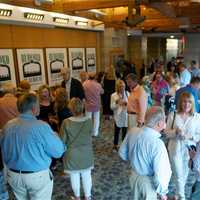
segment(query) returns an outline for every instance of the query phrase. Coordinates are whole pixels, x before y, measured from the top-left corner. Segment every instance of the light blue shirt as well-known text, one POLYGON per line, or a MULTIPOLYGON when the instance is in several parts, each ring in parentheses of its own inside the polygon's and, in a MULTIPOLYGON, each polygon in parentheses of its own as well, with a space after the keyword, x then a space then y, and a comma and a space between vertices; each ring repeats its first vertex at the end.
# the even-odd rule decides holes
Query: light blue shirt
POLYGON ((186 69, 180 73, 180 86, 183 87, 190 83, 191 79, 191 73, 186 69))
POLYGON ((43 170, 48 169, 51 163, 51 157, 57 158, 61 157, 65 150, 65 146, 57 135, 53 131, 48 124, 42 121, 38 120, 33 116, 29 114, 22 114, 16 118, 8 122, 3 129, 1 143, 2 152, 3 160, 7 167, 10 169, 25 171, 39 171, 43 170))
POLYGON ((141 128, 134 128, 130 130, 120 147, 119 152, 120 157, 124 160, 130 161, 131 166, 134 171, 138 174, 142 176, 153 176, 154 184, 156 192, 162 195, 166 194, 168 191, 168 185, 170 180, 171 174, 171 169, 170 165, 167 151, 165 146, 163 142, 160 138, 160 133, 151 128, 145 127, 141 128))

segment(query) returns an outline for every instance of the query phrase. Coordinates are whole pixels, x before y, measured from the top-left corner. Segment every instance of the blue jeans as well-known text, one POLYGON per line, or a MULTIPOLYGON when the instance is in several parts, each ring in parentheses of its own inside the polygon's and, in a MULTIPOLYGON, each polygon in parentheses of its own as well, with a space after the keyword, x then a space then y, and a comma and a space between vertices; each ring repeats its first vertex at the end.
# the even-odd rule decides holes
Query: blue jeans
POLYGON ((4 179, 4 178, 3 174, 4 176, 3 171, 4 170, 0 171, 0 200, 8 200, 9 198, 8 193, 4 179))

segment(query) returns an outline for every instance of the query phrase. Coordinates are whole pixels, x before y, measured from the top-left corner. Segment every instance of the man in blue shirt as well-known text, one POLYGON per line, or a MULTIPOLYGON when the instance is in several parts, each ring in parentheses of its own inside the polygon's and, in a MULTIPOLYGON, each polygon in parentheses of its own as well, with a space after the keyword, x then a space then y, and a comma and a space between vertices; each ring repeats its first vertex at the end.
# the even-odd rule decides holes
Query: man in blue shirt
POLYGON ((199 107, 198 96, 198 92, 200 88, 200 77, 193 77, 191 80, 190 84, 189 84, 184 87, 183 87, 176 91, 175 100, 176 107, 177 107, 178 101, 179 98, 181 93, 186 92, 191 93, 193 95, 195 104, 195 111, 198 112, 200 111, 199 107))
POLYGON ((49 169, 51 162, 51 158, 57 158, 61 157, 65 150, 65 146, 57 135, 53 131, 47 123, 37 120, 35 116, 39 115, 39 103, 36 95, 31 93, 21 96, 17 101, 17 106, 20 113, 19 117, 9 121, 4 127, 2 131, 3 137, 2 135, 1 144, 3 160, 5 164, 8 169, 7 176, 8 182, 12 188, 15 195, 17 199, 22 200, 32 199, 33 200, 51 200, 53 185, 53 180, 52 175, 49 169))
POLYGON ((179 63, 178 66, 178 67, 180 74, 180 86, 183 87, 190 83, 191 79, 191 74, 187 68, 183 63, 179 63))
POLYGON ((157 200, 157 193, 162 200, 167 200, 168 185, 170 180, 171 174, 171 169, 170 165, 167 151, 165 146, 163 142, 160 138, 160 131, 164 129, 166 125, 165 122, 165 116, 164 111, 161 107, 155 106, 146 112, 145 121, 145 126, 141 128, 136 127, 129 130, 129 132, 121 145, 119 152, 120 157, 124 160, 128 160, 130 162, 132 169, 132 173, 130 177, 130 182, 132 190, 132 200, 157 200))

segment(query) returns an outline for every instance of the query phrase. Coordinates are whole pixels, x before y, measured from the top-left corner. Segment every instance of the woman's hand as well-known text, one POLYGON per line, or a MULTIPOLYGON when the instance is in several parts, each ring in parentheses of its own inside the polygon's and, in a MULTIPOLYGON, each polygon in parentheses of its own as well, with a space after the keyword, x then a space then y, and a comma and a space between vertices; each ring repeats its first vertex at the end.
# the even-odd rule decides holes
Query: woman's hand
POLYGON ((185 135, 183 130, 179 128, 177 128, 176 131, 176 135, 179 139, 184 140, 185 139, 185 135))

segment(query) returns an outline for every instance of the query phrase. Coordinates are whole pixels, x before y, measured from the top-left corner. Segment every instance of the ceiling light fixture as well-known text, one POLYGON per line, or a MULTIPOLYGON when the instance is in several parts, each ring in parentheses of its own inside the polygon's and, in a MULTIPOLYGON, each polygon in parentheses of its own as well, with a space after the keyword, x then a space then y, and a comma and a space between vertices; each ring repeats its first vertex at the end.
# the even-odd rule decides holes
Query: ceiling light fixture
POLYGON ((53 21, 57 23, 68 24, 69 23, 69 19, 67 18, 63 18, 55 17, 54 16, 53 21))
POLYGON ((42 14, 28 13, 24 13, 24 18, 28 19, 29 20, 42 21, 44 19, 44 15, 42 14))
POLYGON ((76 21, 75 24, 79 26, 87 26, 88 24, 88 22, 78 21, 76 21))
POLYGON ((0 9, 0 16, 6 17, 10 17, 12 14, 12 10, 4 9, 0 9))

